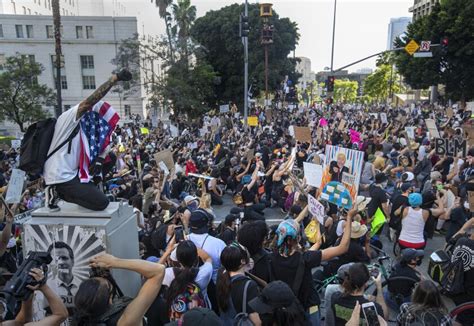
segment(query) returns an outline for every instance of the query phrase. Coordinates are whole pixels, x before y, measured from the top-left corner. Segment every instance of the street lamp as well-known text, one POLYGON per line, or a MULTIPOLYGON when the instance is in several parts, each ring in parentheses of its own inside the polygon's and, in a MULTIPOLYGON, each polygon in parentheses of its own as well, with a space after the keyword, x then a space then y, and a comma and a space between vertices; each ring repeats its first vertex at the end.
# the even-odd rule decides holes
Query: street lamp
POLYGON ((260 17, 262 17, 264 22, 262 30, 262 35, 261 42, 264 46, 265 60, 265 97, 266 103, 268 100, 268 45, 273 44, 273 36, 274 26, 269 24, 268 23, 269 18, 272 17, 272 4, 268 3, 261 3, 260 6, 260 17))

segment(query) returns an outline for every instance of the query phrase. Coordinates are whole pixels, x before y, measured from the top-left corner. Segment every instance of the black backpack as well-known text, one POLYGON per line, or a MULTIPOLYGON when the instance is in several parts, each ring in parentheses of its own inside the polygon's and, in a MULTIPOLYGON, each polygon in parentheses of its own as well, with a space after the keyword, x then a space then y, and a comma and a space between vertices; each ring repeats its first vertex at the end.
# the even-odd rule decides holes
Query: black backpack
POLYGON ((55 153, 66 144, 69 143, 69 147, 72 140, 77 134, 80 128, 80 124, 78 124, 69 137, 48 155, 48 154, 54 133, 56 121, 56 118, 50 118, 45 120, 39 121, 29 126, 22 140, 20 150, 20 161, 19 168, 29 174, 38 174, 42 173, 45 162, 55 153))
POLYGON ((441 292, 447 296, 454 296, 465 292, 464 283, 464 264, 462 259, 458 259, 458 260, 450 263, 447 267, 441 279, 441 284, 442 288, 441 292))

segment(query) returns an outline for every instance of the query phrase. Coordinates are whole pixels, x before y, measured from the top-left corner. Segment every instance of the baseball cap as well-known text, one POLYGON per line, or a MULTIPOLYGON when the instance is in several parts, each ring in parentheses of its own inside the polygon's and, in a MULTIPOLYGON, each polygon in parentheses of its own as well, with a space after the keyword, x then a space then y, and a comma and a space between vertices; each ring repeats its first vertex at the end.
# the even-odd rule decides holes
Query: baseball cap
POLYGON ((249 304, 252 309, 260 314, 265 314, 272 313, 274 309, 283 308, 288 307, 297 302, 296 298, 293 292, 289 286, 285 282, 277 280, 270 283, 265 287, 260 295, 249 302, 249 304))
POLYGON ((186 197, 185 195, 184 202, 187 204, 192 201, 197 200, 197 198, 193 196, 189 195, 187 195, 186 197))
POLYGON ((215 312, 207 308, 199 307, 190 310, 185 313, 179 321, 174 321, 165 325, 175 326, 173 325, 188 326, 219 326, 223 325, 221 319, 217 316, 215 312))
POLYGON ((401 260, 407 262, 408 262, 415 259, 419 257, 423 257, 424 255, 424 251, 422 250, 417 250, 412 248, 408 248, 401 251, 401 260))
POLYGON ((208 227, 209 219, 208 214, 201 210, 196 210, 191 213, 191 214, 189 222, 189 226, 192 233, 199 234, 204 234, 208 232, 208 227))
POLYGON ((280 223, 276 231, 277 235, 278 235, 277 246, 281 246, 287 237, 291 237, 292 239, 296 239, 298 234, 299 226, 293 219, 288 219, 280 223))
POLYGON ((403 182, 407 182, 415 180, 414 179, 414 174, 411 172, 406 172, 402 174, 401 179, 403 182))
POLYGON ((430 174, 430 179, 433 181, 437 181, 442 179, 442 174, 438 171, 432 171, 430 174))

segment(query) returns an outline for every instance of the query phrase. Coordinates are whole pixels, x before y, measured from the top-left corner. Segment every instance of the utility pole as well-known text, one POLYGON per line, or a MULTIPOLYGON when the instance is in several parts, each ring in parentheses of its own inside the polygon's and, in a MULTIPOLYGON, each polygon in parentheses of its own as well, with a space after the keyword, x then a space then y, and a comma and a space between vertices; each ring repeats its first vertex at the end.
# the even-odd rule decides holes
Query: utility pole
POLYGON ((265 99, 267 102, 268 98, 268 46, 273 43, 273 34, 274 26, 268 23, 269 19, 272 15, 272 4, 268 3, 261 3, 260 6, 260 15, 263 19, 263 25, 261 42, 264 46, 265 80, 265 99))
POLYGON ((248 129, 248 35, 249 31, 248 14, 248 0, 245 0, 244 10, 244 14, 241 18, 241 34, 242 40, 244 47, 244 128, 246 132, 248 129))
POLYGON ((60 7, 59 0, 52 0, 52 8, 54 28, 55 40, 55 50, 56 56, 55 60, 56 76, 57 101, 55 112, 56 117, 60 116, 62 112, 62 106, 61 83, 61 70, 62 62, 61 39, 61 26, 60 7))
POLYGON ((334 12, 333 25, 332 42, 331 60, 331 65, 330 67, 332 73, 333 71, 333 66, 334 52, 335 36, 336 18, 336 14, 337 0, 334 0, 334 12))

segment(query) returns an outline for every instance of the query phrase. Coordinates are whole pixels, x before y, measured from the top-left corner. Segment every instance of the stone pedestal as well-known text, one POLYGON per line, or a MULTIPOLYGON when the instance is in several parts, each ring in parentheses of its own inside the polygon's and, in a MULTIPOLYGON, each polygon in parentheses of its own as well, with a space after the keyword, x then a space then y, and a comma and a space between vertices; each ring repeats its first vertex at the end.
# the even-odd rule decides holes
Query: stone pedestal
MULTIPOLYGON (((86 209, 74 204, 66 203, 61 204, 59 212, 51 212, 46 207, 33 211, 31 220, 24 224, 24 250, 25 258, 30 251, 47 251, 54 246, 54 250, 51 253, 53 260, 49 266, 48 279, 48 285, 61 296, 68 308, 73 308, 74 296, 82 281, 89 278, 89 260, 99 253, 106 252, 120 258, 139 259, 137 222, 132 207, 127 204, 114 202, 109 204, 106 210, 97 212, 86 209)), ((130 271, 120 270, 112 270, 112 274, 125 295, 133 297, 137 295, 141 282, 139 274, 130 271)), ((45 303, 37 302, 36 308, 46 307, 45 303)))

